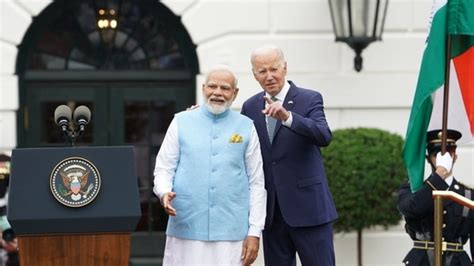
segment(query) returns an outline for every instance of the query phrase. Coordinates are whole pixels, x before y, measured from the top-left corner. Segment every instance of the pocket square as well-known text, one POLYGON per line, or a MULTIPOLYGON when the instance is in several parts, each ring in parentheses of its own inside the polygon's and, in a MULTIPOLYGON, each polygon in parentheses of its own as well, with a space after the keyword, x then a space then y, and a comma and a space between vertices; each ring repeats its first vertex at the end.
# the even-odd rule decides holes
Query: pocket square
POLYGON ((243 139, 241 135, 235 133, 234 135, 233 133, 229 140, 230 143, 242 143, 243 139))

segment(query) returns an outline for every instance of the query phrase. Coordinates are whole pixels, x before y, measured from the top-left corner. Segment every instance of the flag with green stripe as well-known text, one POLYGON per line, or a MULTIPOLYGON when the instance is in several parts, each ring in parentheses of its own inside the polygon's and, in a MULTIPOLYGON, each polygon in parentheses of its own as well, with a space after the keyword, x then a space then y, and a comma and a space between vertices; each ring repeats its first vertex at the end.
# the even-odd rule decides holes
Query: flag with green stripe
POLYGON ((408 173, 412 191, 416 191, 422 186, 424 177, 426 137, 426 132, 431 129, 441 129, 442 118, 443 88, 445 81, 446 41, 449 33, 452 37, 451 50, 451 61, 449 106, 448 117, 448 128, 460 131, 463 135, 458 143, 471 141, 474 130, 474 0, 435 0, 431 17, 431 21, 426 42, 414 98, 407 129, 405 146, 403 152, 403 157, 408 173))

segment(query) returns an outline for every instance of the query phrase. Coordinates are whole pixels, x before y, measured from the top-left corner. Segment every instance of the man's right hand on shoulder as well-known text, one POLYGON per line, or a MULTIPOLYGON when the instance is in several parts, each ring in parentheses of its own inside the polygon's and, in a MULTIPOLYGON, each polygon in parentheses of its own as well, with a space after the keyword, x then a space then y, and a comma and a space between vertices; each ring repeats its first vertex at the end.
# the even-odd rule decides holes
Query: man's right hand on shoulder
POLYGON ((193 105, 187 108, 186 111, 190 111, 195 109, 199 107, 199 104, 195 104, 197 105, 193 105))
POLYGON ((166 213, 171 216, 176 216, 177 213, 175 209, 172 207, 171 202, 176 196, 176 193, 174 192, 166 192, 162 197, 161 201, 166 213))

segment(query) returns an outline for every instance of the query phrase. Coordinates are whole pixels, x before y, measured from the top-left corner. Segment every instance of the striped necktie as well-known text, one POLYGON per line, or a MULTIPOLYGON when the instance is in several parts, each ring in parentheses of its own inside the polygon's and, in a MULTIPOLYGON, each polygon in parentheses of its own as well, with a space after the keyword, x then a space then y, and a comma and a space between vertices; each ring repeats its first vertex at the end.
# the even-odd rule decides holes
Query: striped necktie
MULTIPOLYGON (((268 134, 270 142, 271 143, 272 143, 275 131, 277 120, 274 118, 270 116, 268 116, 267 119, 267 126, 268 134)), ((279 100, 275 97, 270 98, 275 102, 279 100)))

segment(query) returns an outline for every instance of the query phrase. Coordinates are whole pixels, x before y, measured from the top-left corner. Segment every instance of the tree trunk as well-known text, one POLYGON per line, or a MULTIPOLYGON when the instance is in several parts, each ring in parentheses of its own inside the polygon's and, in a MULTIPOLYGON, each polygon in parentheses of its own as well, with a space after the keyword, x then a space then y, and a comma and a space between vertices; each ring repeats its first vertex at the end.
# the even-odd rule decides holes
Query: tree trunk
POLYGON ((357 250, 358 262, 358 266, 362 266, 363 265, 362 262, 362 229, 358 229, 357 232, 357 250))

